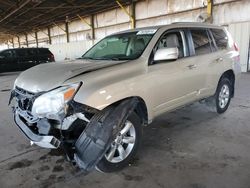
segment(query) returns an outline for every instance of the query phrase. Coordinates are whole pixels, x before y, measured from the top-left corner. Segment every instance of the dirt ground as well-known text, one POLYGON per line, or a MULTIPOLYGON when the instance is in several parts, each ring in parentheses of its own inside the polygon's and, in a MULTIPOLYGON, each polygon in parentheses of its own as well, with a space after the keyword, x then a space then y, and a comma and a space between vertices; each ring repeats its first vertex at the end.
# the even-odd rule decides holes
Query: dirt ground
POLYGON ((128 167, 117 173, 105 174, 95 171, 85 176, 77 169, 66 162, 58 151, 43 149, 36 146, 30 146, 29 142, 14 124, 11 111, 7 105, 10 93, 10 89, 12 89, 14 80, 19 73, 11 73, 7 74, 0 74, 0 184, 0 188, 11 187, 21 187, 25 188, 34 187, 49 188, 56 187, 81 187, 96 188, 100 187, 125 188, 164 188, 250 188, 250 74, 243 74, 235 96, 228 111, 224 115, 219 115, 213 112, 203 104, 196 103, 173 112, 165 114, 158 118, 149 126, 144 129, 143 142, 137 157, 128 167))

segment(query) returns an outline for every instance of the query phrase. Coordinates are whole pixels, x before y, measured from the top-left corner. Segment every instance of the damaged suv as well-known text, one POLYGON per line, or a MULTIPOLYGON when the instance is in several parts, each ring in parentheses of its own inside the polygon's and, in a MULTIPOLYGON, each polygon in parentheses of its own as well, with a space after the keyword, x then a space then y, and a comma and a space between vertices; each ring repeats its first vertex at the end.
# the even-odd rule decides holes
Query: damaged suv
POLYGON ((239 60, 239 52, 229 33, 222 27, 198 23, 175 23, 170 25, 137 29, 122 32, 106 37, 89 50, 80 58, 71 62, 64 62, 38 65, 24 72, 16 79, 9 103, 13 109, 15 123, 32 143, 42 147, 55 149, 62 148, 68 159, 87 172, 95 168, 105 172, 112 172, 127 166, 136 153, 142 137, 142 126, 151 123, 154 118, 164 113, 194 102, 206 99, 211 101, 218 113, 222 113, 226 111, 234 94, 235 84, 241 71, 239 60))

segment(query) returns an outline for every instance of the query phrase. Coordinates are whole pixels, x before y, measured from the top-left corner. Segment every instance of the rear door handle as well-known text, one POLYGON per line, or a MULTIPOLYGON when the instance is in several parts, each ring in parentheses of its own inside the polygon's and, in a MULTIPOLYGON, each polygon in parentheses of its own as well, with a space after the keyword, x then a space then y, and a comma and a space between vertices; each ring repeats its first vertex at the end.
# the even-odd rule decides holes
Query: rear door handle
POLYGON ((198 68, 197 67, 197 66, 193 64, 191 65, 186 66, 190 69, 198 68))

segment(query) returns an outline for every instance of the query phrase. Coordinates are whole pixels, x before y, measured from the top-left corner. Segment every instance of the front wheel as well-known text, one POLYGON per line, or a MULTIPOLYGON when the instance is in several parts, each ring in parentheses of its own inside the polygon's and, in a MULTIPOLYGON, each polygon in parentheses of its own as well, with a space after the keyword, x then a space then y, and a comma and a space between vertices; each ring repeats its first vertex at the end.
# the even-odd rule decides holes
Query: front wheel
POLYGON ((125 124, 113 142, 105 155, 101 160, 96 167, 96 169, 102 172, 112 172, 120 170, 125 167, 129 165, 129 163, 133 158, 136 154, 141 141, 142 133, 142 125, 141 125, 139 117, 134 113, 132 113, 128 118, 125 123, 125 124))
POLYGON ((231 100, 232 95, 232 91, 233 87, 229 79, 223 77, 219 83, 216 94, 216 107, 217 113, 221 114, 225 112, 228 108, 231 100))

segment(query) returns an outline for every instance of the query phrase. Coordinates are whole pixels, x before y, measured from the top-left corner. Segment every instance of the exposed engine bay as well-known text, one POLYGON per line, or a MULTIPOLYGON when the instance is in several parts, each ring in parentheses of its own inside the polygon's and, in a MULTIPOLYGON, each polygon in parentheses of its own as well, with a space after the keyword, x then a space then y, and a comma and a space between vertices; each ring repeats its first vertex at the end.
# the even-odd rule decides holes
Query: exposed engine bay
MULTIPOLYGON (((115 138, 121 129, 129 115, 133 112, 138 102, 137 98, 130 98, 114 105, 108 107, 101 111, 80 103, 74 101, 74 95, 70 97, 65 106, 61 112, 48 114, 44 117, 35 114, 33 108, 36 99, 45 94, 43 93, 38 93, 34 94, 16 86, 14 90, 12 91, 9 103, 13 110, 15 123, 26 136, 32 144, 35 144, 41 147, 53 149, 61 148, 65 153, 68 160, 78 166, 86 172, 92 171, 108 150, 111 143, 115 138)), ((75 94, 81 85, 75 88, 75 94)))

